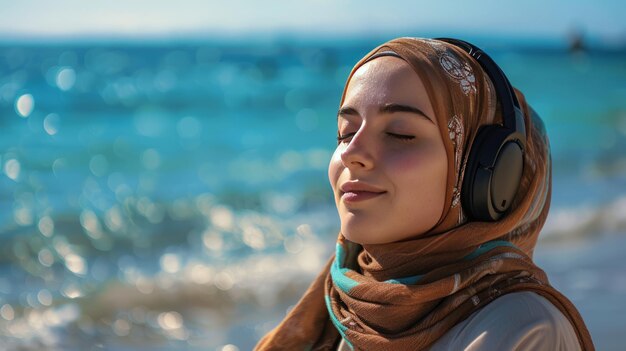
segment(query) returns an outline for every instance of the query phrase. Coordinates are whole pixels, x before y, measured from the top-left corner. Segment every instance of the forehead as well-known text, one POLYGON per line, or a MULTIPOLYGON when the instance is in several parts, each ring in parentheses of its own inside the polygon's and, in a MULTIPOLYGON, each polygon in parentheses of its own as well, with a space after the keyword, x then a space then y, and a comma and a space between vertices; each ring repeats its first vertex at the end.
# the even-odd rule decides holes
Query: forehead
POLYGON ((391 56, 383 56, 374 59, 364 64, 356 70, 347 86, 343 105, 380 105, 388 103, 400 103, 418 105, 419 108, 429 110, 423 112, 432 112, 426 90, 421 79, 408 63, 399 58, 391 56))

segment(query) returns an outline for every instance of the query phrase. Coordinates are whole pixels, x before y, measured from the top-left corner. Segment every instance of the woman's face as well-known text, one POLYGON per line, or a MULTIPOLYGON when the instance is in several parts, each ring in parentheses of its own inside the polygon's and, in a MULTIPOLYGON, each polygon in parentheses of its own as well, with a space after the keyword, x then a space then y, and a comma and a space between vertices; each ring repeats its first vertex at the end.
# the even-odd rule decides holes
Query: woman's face
POLYGON ((397 57, 383 56, 372 60, 360 67, 350 80, 343 103, 338 114, 339 143, 329 165, 329 177, 341 222, 341 231, 348 240, 362 244, 380 244, 403 240, 428 231, 437 223, 442 213, 445 200, 447 172, 447 156, 431 103, 421 79, 406 62, 397 57))

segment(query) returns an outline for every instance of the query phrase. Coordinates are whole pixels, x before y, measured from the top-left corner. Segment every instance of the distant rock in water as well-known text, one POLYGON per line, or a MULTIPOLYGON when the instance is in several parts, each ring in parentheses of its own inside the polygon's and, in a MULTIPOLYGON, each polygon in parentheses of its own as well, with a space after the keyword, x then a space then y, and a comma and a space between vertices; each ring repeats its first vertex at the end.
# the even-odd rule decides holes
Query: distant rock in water
POLYGON ((578 30, 575 30, 570 33, 568 40, 568 48, 569 52, 574 54, 579 53, 583 53, 588 51, 588 48, 585 42, 583 32, 578 30))

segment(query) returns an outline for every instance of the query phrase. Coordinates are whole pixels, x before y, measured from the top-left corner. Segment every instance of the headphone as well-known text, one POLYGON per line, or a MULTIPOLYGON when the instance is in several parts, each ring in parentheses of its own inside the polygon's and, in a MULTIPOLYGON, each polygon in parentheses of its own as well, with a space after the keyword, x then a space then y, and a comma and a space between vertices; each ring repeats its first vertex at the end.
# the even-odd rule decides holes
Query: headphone
POLYGON ((463 208, 468 216, 472 219, 480 221, 495 221, 499 219, 507 212, 518 189, 523 172, 524 154, 526 146, 526 134, 523 113, 513 89, 508 79, 503 72, 491 58, 479 48, 467 42, 461 40, 448 38, 434 38, 461 48, 477 61, 491 80, 495 88, 497 99, 500 103, 503 115, 503 124, 488 125, 480 127, 470 148, 461 191, 461 200, 463 208))

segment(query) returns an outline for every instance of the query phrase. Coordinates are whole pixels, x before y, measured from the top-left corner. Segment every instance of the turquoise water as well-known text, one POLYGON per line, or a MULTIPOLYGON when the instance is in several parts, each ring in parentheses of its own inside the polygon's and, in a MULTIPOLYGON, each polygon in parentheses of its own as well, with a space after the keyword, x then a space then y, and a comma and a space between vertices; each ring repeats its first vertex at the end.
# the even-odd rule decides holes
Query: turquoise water
MULTIPOLYGON (((351 42, 197 42, 186 44, 0 44, 0 243, 0 334, 10 348, 75 350, 92 348, 116 350, 171 349, 250 349, 255 340, 278 321, 330 255, 339 224, 326 177, 326 167, 335 144, 335 115, 343 85, 352 65, 379 42, 351 42)), ((621 247, 626 220, 626 51, 599 50, 573 55, 557 47, 533 47, 523 44, 489 48, 488 41, 483 45, 545 120, 553 151, 554 168, 552 209, 536 257, 554 281, 580 308, 600 349, 615 349, 622 338, 617 331, 626 327, 622 313, 605 314, 626 292, 626 270, 609 248, 621 247), (581 255, 576 265, 562 265, 573 250, 581 255), (598 277, 611 277, 613 282, 607 288, 598 277)))

